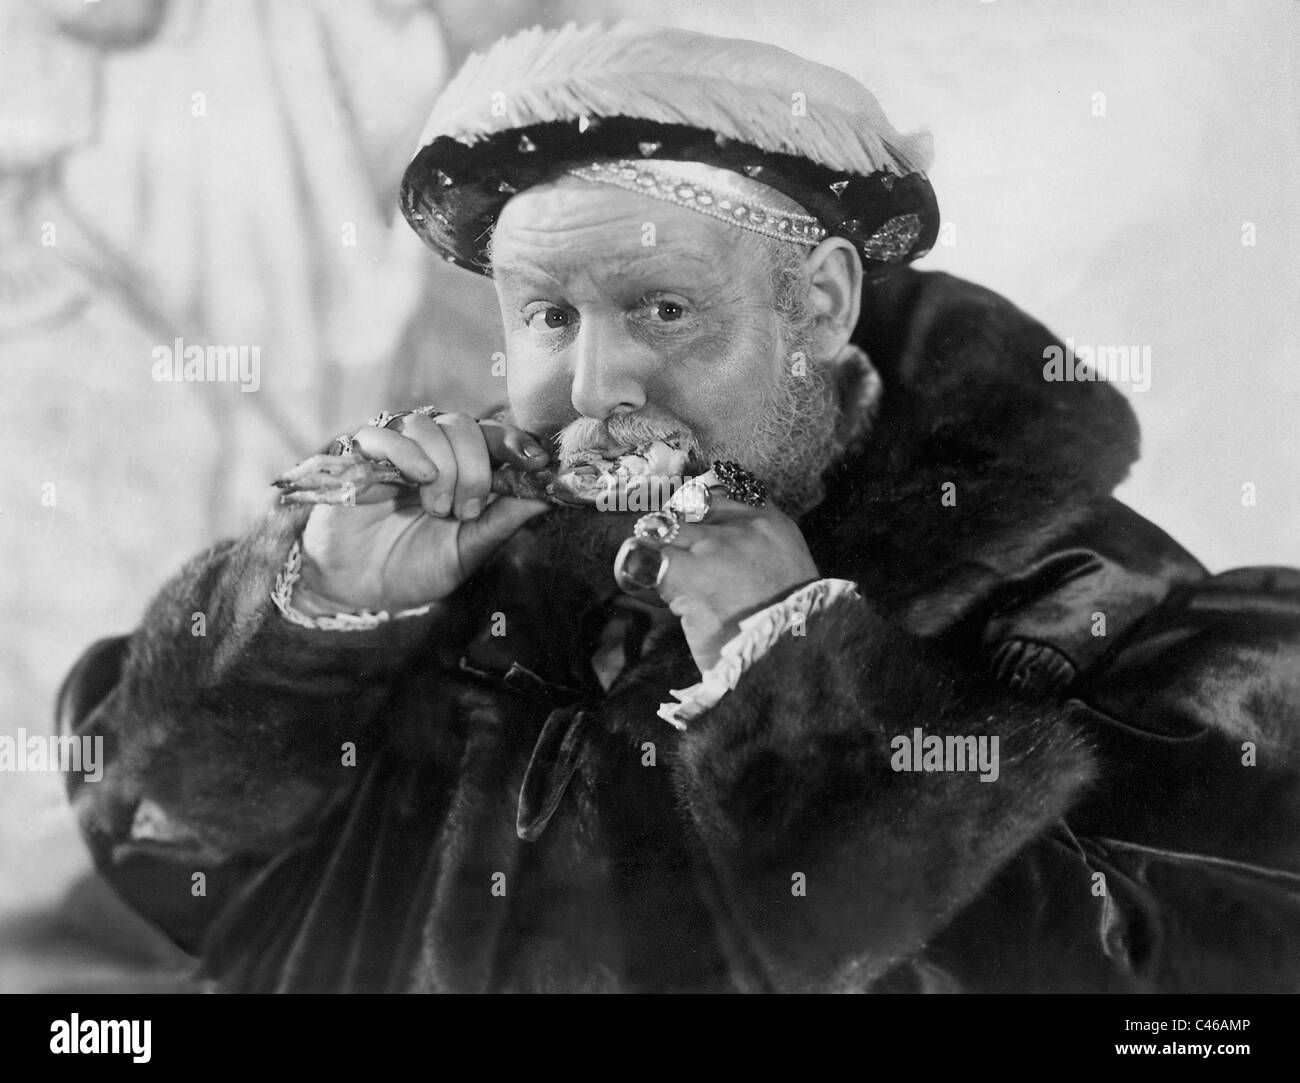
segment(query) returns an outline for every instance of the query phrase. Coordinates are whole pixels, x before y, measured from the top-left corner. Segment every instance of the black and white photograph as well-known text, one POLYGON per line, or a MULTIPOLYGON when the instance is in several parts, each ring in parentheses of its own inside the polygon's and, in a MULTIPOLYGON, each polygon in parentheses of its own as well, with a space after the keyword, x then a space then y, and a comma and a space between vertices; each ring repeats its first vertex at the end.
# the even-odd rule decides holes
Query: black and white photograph
MULTIPOLYGON (((1281 994, 1300 988, 1300 3, 1265 0, 0 0, 0 417, 9 459, 1 473, 0 992, 30 994, 456 993, 832 994, 1281 994)), ((1123 1055, 1250 1056, 1249 1010, 1177 1009, 1131 1015, 1123 1055)), ((52 1053, 148 1056, 148 1028, 113 1030, 88 1007, 36 1037, 52 1053)))

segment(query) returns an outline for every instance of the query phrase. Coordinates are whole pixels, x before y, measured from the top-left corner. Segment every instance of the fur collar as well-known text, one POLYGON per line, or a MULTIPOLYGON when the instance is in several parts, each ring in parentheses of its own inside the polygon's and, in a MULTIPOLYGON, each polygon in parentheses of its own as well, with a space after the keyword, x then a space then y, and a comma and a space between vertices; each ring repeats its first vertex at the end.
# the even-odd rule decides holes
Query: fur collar
POLYGON ((1123 479, 1138 455, 1138 426, 1126 399, 1106 382, 1047 382, 1043 376, 1043 350, 1058 340, 1046 328, 991 291, 948 275, 907 270, 864 291, 862 316, 852 341, 865 350, 881 377, 883 392, 870 438, 828 475, 828 497, 801 524, 825 573, 858 579, 885 608, 910 612, 923 632, 925 598, 964 592, 990 570, 1010 571, 1041 545, 1041 534, 1080 520, 1123 479))

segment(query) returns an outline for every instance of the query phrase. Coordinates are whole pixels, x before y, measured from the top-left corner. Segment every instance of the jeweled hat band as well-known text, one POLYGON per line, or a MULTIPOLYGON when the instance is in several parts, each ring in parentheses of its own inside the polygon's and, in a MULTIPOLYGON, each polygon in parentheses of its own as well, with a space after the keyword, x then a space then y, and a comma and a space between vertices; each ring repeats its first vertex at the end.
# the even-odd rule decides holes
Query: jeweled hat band
POLYGON ((700 162, 659 159, 616 159, 593 162, 565 170, 568 174, 586 180, 614 186, 686 208, 746 230, 776 239, 812 246, 827 237, 828 230, 800 204, 772 187, 733 171, 700 162))

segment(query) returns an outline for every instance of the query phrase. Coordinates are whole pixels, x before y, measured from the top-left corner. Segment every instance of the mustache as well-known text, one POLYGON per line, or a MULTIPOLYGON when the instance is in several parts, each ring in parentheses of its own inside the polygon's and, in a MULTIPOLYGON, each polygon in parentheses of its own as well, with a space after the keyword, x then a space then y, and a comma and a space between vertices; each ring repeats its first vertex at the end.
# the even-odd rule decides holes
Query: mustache
POLYGON ((589 452, 626 451, 658 441, 673 441, 697 458, 702 458, 700 442, 689 426, 667 414, 639 412, 613 415, 605 419, 577 418, 555 434, 554 440, 561 462, 567 464, 589 452))

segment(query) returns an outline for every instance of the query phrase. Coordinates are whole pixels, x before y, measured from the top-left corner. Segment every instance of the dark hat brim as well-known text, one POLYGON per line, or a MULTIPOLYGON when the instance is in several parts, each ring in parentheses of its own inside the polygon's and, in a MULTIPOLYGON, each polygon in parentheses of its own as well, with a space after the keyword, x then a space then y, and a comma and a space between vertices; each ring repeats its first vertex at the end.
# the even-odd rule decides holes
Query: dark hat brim
POLYGON ((488 248, 492 230, 504 204, 515 194, 559 175, 574 165, 610 158, 649 158, 701 162, 748 175, 794 199, 820 220, 830 235, 843 237, 856 246, 868 277, 876 278, 927 253, 936 241, 939 227, 937 200, 927 177, 919 172, 903 176, 885 169, 863 176, 829 169, 804 157, 768 151, 691 126, 622 116, 542 123, 493 134, 470 143, 442 135, 421 149, 404 172, 399 199, 403 215, 418 235, 448 261, 481 274, 491 275, 488 248))

